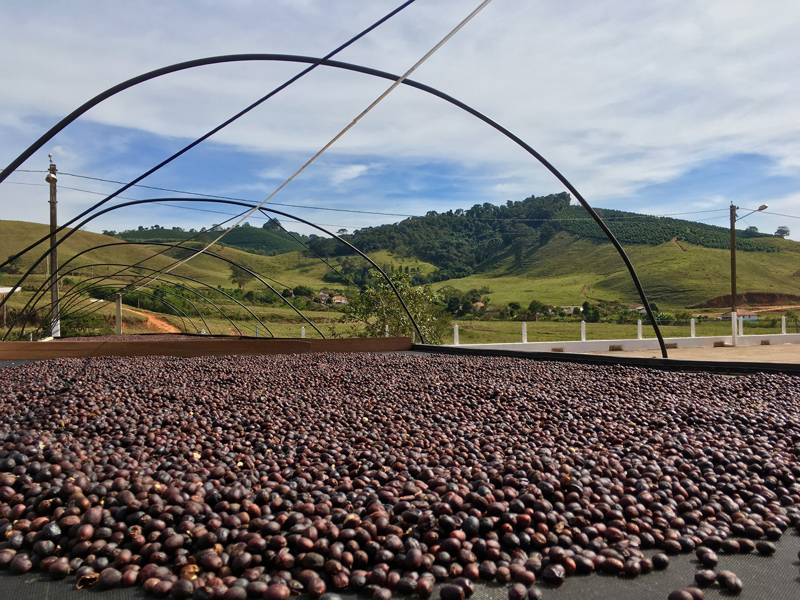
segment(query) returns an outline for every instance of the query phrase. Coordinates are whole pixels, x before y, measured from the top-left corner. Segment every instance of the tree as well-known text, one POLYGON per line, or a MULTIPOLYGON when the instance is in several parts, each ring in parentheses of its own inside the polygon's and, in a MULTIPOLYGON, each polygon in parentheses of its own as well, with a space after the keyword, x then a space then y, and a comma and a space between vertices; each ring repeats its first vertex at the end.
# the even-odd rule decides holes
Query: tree
POLYGON ((6 266, 1 269, 0 272, 4 272, 10 274, 14 274, 21 273, 22 270, 20 262, 20 258, 18 257, 12 259, 13 255, 10 255, 7 262, 6 266))
POLYGON ((230 272, 229 278, 231 282, 237 286, 240 291, 246 284, 255 279, 254 275, 242 268, 234 264, 229 264, 230 272))
MULTIPOLYGON (((363 337, 383 337, 387 328, 390 336, 411 336, 415 330, 409 318, 391 287, 385 280, 381 280, 378 284, 368 287, 350 301, 342 320, 346 322, 363 324, 363 329, 357 334, 363 337)), ((445 334, 451 326, 451 320, 438 296, 431 290, 430 286, 412 286, 408 274, 397 272, 390 279, 416 321, 427 343, 440 344, 445 334)))
POLYGON ((508 310, 509 316, 510 318, 514 318, 514 317, 521 308, 521 306, 519 302, 513 301, 508 303, 508 310))
POLYGON ((790 234, 790 231, 788 227, 784 225, 778 227, 774 235, 777 237, 784 238, 790 234))
POLYGON ((309 297, 313 298, 315 296, 315 292, 308 286, 301 285, 295 287, 293 291, 296 298, 297 297, 309 297))
POLYGON ((511 246, 514 252, 514 267, 521 267, 524 255, 527 249, 534 244, 537 238, 535 231, 531 228, 521 223, 516 223, 511 232, 511 246))
POLYGON ((585 301, 582 306, 583 312, 583 320, 590 323, 599 322, 600 318, 600 313, 598 308, 592 305, 587 301, 585 301))
POLYGON ((528 307, 528 314, 536 320, 538 320, 538 315, 540 314, 545 315, 549 312, 546 305, 537 300, 532 300, 528 307))
POLYGON ((267 230, 280 230, 281 226, 280 221, 276 218, 271 218, 262 225, 262 229, 267 230))
POLYGON ((758 228, 754 226, 750 226, 745 229, 744 233, 748 236, 753 236, 758 234, 758 228))

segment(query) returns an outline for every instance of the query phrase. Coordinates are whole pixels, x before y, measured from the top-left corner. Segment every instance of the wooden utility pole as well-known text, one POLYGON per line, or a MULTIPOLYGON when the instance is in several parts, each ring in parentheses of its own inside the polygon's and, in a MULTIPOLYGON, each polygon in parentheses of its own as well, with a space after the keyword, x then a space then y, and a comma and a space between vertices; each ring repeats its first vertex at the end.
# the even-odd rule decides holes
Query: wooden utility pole
POLYGON ((60 337, 59 291, 58 290, 58 264, 56 240, 57 220, 57 171, 56 166, 52 161, 52 155, 49 155, 50 161, 49 170, 45 180, 50 186, 50 261, 49 259, 50 271, 51 311, 51 333, 52 337, 56 338, 60 337))

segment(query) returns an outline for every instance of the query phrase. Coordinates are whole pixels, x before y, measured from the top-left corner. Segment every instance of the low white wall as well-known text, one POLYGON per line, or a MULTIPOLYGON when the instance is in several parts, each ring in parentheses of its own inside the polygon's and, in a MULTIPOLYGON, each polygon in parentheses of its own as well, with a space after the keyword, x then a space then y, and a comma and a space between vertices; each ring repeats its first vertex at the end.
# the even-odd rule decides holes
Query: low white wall
MULTIPOLYGON (((575 353, 598 352, 607 352, 612 350, 625 351, 659 349, 658 340, 654 338, 641 339, 568 341, 557 341, 518 343, 488 344, 458 344, 460 348, 494 349, 540 352, 562 351, 575 353)), ((698 337, 664 338, 665 343, 670 348, 690 348, 711 347, 723 343, 727 346, 732 346, 732 336, 712 336, 710 337, 698 337)), ((800 334, 767 334, 765 335, 755 335, 737 336, 737 346, 744 346, 761 345, 763 340, 771 344, 800 344, 800 334)))

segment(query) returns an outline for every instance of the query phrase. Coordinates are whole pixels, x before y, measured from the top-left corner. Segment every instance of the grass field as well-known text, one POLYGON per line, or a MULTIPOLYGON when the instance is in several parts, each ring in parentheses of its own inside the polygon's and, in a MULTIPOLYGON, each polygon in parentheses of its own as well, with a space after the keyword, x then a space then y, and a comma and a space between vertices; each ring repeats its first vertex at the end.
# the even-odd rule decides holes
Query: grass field
MULTIPOLYGON (((602 301, 632 305, 641 303, 624 263, 612 246, 579 239, 560 233, 546 246, 529 254, 520 268, 514 269, 510 257, 493 264, 490 270, 464 278, 445 281, 435 284, 435 290, 448 285, 464 291, 485 286, 491 290, 490 299, 493 304, 502 306, 514 300, 525 306, 535 299, 545 304, 558 305, 579 305, 587 300, 591 303, 602 301)), ((670 243, 654 246, 630 246, 625 250, 635 268, 650 301, 658 304, 662 310, 675 311, 698 305, 710 299, 730 293, 730 251, 681 244, 685 252, 670 243)), ((777 253, 737 252, 737 280, 739 293, 760 292, 800 295, 800 277, 791 276, 800 269, 800 256, 797 242, 776 239, 775 243, 783 250, 777 253)))
MULTIPOLYGON (((249 307, 263 321, 263 325, 249 315, 238 305, 229 302, 217 304, 231 317, 232 323, 219 314, 199 316, 189 311, 184 318, 160 313, 151 313, 182 331, 197 333, 203 330, 212 335, 240 335, 266 337, 301 337, 301 327, 308 338, 321 336, 291 308, 267 306, 249 307)), ((458 320, 461 344, 492 343, 508 343, 521 341, 522 321, 496 321, 458 320)), ((527 321, 527 341, 567 341, 580 339, 580 321, 527 321)), ((318 327, 326 337, 338 336, 351 337, 358 334, 360 329, 357 325, 339 322, 342 314, 335 310, 323 311, 305 311, 304 315, 318 327)), ((586 323, 586 336, 588 340, 611 339, 634 339, 637 335, 636 324, 586 323)), ((730 336, 730 322, 704 321, 696 324, 696 336, 730 336)), ((144 325, 145 318, 124 310, 124 333, 154 333, 144 325)), ((100 305, 83 301, 82 307, 104 317, 109 326, 113 326, 115 311, 113 302, 106 302, 100 305)), ((780 333, 780 319, 771 327, 766 327, 764 318, 759 324, 745 323, 745 334, 780 333)), ((691 328, 687 325, 675 326, 661 326, 663 337, 689 337, 691 328)), ((7 306, 9 311, 20 310, 32 295, 31 291, 12 295, 7 306)), ((643 336, 649 338, 656 337, 653 328, 643 325, 643 336)), ((443 341, 447 344, 453 343, 452 332, 443 341)))
MULTIPOLYGON (((459 326, 459 340, 461 344, 498 343, 521 342, 522 322, 508 322, 456 321, 459 326)), ((527 322, 527 342, 562 341, 580 341, 580 322, 563 322, 541 321, 539 322, 527 322)), ((637 326, 633 324, 586 323, 586 340, 594 340, 637 339, 637 326)), ((696 337, 731 335, 731 323, 719 322, 696 323, 696 337)), ((685 326, 660 326, 663 337, 690 337, 690 326, 685 326)), ((760 328, 756 330, 745 327, 745 333, 780 333, 780 324, 775 331, 760 328)), ((643 324, 642 331, 644 338, 656 338, 655 333, 652 327, 643 324)), ((452 343, 452 334, 445 342, 452 343)))
MULTIPOLYGON (((500 308, 515 300, 525 307, 533 300, 555 305, 609 302, 625 306, 641 303, 628 274, 612 246, 559 233, 546 246, 528 252, 521 266, 515 268, 511 256, 499 256, 470 277, 434 283, 434 290, 449 285, 461 290, 489 288, 490 307, 500 308)), ((626 249, 652 302, 656 302, 662 311, 677 312, 729 292, 730 255, 728 251, 667 243, 657 246, 632 246, 626 249)), ((187 252, 176 249, 156 256, 165 248, 157 246, 119 245, 93 250, 72 260, 81 251, 104 243, 118 244, 118 239, 79 230, 59 249, 59 262, 74 282, 97 282, 116 287, 147 280, 148 268, 166 268, 187 252), (121 268, 113 265, 140 264, 138 274, 115 275, 121 268)), ((739 291, 770 292, 800 296, 800 277, 791 276, 800 269, 800 244, 787 240, 774 240, 782 253, 737 253, 739 291)), ((225 247, 214 251, 261 274, 279 292, 302 285, 314 289, 344 289, 345 285, 328 283, 324 279, 330 268, 320 261, 297 252, 272 256, 256 255, 225 247)), ((159 277, 163 280, 180 282, 201 292, 202 286, 176 276, 190 277, 214 288, 231 288, 229 265, 220 259, 205 253, 159 277)), ((471 321, 462 323, 461 340, 465 343, 507 342, 520 340, 521 323, 504 321, 471 321)), ((0 257, 9 256, 49 231, 46 225, 0 220, 0 257)), ((276 336, 298 337, 304 320, 286 307, 250 307, 276 336)), ((541 322, 528 324, 529 341, 579 339, 579 323, 541 322)), ((194 325, 184 318, 164 317, 177 326, 190 330, 207 329, 211 333, 229 334, 238 332, 222 315, 206 316, 205 323, 193 316, 194 325)), ((370 255, 379 265, 430 273, 436 268, 428 263, 382 251, 370 255)), ((636 337, 636 325, 587 324, 588 339, 620 339, 636 337)), ((337 323, 340 313, 306 312, 306 316, 327 334, 346 335, 353 332, 352 326, 337 323)), ((47 271, 43 263, 25 283, 25 291, 13 295, 6 308, 18 311, 29 298, 32 288, 45 282, 47 271)), ((245 334, 254 335, 256 322, 235 304, 222 304, 245 334)), ((729 324, 702 323, 697 326, 697 335, 728 335, 729 324)), ((27 268, 46 247, 46 243, 20 261, 19 267, 27 268)), ((688 326, 681 328, 664 327, 664 336, 688 336, 688 326)), ((15 285, 20 275, 0 273, 0 286, 15 285)), ((252 280, 244 289, 263 291, 263 284, 252 280)), ((131 316, 130 332, 143 326, 131 316)), ((306 336, 319 335, 307 324, 306 336)), ((644 336, 653 336, 652 329, 644 327, 644 336)), ((45 305, 49 299, 45 294, 39 306, 45 305)), ((340 264, 342 259, 330 259, 331 264, 340 264)), ((100 312, 108 318, 106 306, 100 312)), ((62 295, 70 288, 63 286, 62 295)))
MULTIPOLYGON (((547 245, 528 252, 521 266, 515 268, 511 256, 499 257, 469 277, 439 282, 433 285, 434 290, 449 285, 461 290, 488 287, 492 304, 503 305, 515 300, 525 306, 535 299, 546 304, 569 305, 603 301, 637 305, 641 302, 622 260, 610 244, 590 241, 559 232, 547 245)), ((672 243, 656 246, 629 246, 626 250, 650 299, 664 310, 674 311, 698 305, 712 298, 728 294, 730 287, 730 251, 704 248, 682 243, 683 251, 672 243)), ((777 253, 737 252, 738 289, 741 294, 749 291, 800 295, 800 277, 791 276, 800 269, 800 243, 777 239, 773 242, 783 251, 777 253)), ((213 251, 261 274, 278 290, 304 285, 316 289, 344 289, 346 285, 326 283, 323 279, 330 268, 316 258, 309 258, 298 252, 269 256, 256 255, 229 248, 213 247, 213 251)), ((175 263, 168 255, 152 256, 165 248, 157 246, 117 245, 92 251, 77 258, 68 268, 80 267, 74 277, 115 272, 115 267, 87 267, 91 263, 141 264, 145 267, 159 268, 175 263)), ((201 255, 173 270, 174 274, 194 278, 212 286, 231 287, 228 263, 208 255, 201 255)), ((49 231, 45 225, 0 220, 0 257, 9 255, 49 231)), ((114 238, 78 230, 59 250, 61 266, 80 251, 99 244, 120 242, 114 238)), ((426 275, 434 270, 434 266, 416 259, 399 257, 384 250, 370 255, 379 265, 415 269, 426 275)), ((35 252, 20 261, 23 267, 31 266, 35 252)), ((11 285, 14 275, 3 274, 1 285, 11 285)), ((246 284, 246 289, 260 289, 264 285, 256 281, 246 284)), ((39 265, 36 273, 45 276, 45 265, 39 265)), ((330 259, 331 264, 341 263, 340 259, 330 259)), ((47 250, 44 244, 36 252, 47 250)))

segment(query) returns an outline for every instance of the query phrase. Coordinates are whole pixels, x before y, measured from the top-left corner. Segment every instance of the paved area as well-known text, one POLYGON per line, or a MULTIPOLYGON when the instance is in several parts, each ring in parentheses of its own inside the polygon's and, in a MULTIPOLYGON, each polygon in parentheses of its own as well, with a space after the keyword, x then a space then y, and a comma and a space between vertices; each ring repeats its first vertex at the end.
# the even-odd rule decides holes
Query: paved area
MULTIPOLYGON (((726 362, 755 362, 800 364, 800 344, 775 344, 777 345, 751 346, 668 349, 668 355, 670 359, 715 361, 726 362)), ((661 358, 660 350, 640 350, 638 351, 612 352, 598 352, 590 353, 611 356, 628 357, 661 358)))

